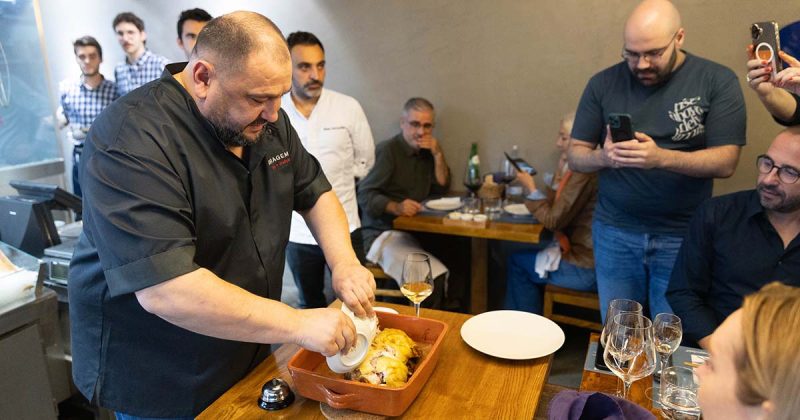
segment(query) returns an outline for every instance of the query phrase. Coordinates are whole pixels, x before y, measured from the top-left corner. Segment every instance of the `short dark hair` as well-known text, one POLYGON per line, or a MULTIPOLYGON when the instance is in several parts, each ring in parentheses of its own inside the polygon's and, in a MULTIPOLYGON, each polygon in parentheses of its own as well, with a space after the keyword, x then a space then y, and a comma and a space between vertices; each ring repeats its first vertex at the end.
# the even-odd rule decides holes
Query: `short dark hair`
POLYGON ((73 44, 74 53, 77 55, 77 47, 95 47, 98 52, 99 58, 102 59, 102 49, 98 41, 94 37, 86 35, 86 36, 81 37, 74 41, 73 44))
POLYGON ((278 60, 290 61, 289 52, 284 38, 279 28, 268 18, 255 12, 235 12, 212 19, 198 35, 192 57, 204 58, 208 54, 215 58, 219 67, 236 71, 240 71, 244 63, 256 48, 267 48, 266 53, 278 60), (263 39, 264 34, 273 40, 268 42, 263 39), (218 64, 225 63, 224 67, 218 64))
POLYGON ((177 24, 177 28, 178 38, 181 38, 183 33, 183 27, 184 22, 188 20, 192 20, 200 22, 207 22, 213 19, 213 18, 209 13, 204 10, 200 8, 195 8, 182 11, 179 17, 177 24))
POLYGON ((295 45, 318 45, 324 53, 324 47, 319 39, 313 34, 309 32, 297 31, 290 34, 287 39, 288 47, 290 51, 295 45))
POLYGON ((432 103, 425 98, 417 97, 413 97, 408 100, 404 105, 403 109, 403 113, 406 114, 412 109, 420 111, 435 111, 432 103))
POLYGON ((141 32, 145 30, 145 25, 143 20, 131 12, 122 12, 117 15, 114 19, 112 25, 112 29, 115 29, 117 25, 124 22, 133 24, 141 32))

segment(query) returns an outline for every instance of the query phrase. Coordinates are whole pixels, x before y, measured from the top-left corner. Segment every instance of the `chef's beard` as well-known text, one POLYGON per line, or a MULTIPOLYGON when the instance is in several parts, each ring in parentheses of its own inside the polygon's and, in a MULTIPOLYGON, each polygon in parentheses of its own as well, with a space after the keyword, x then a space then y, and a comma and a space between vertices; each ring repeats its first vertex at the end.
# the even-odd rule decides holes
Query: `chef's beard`
POLYGON ((265 135, 268 125, 268 121, 260 117, 255 120, 243 128, 239 129, 233 128, 224 122, 215 120, 214 116, 207 119, 218 137, 227 147, 241 147, 250 146, 259 142, 265 135), (261 131, 257 134, 255 138, 248 138, 244 133, 244 129, 251 125, 260 125, 265 124, 261 131))

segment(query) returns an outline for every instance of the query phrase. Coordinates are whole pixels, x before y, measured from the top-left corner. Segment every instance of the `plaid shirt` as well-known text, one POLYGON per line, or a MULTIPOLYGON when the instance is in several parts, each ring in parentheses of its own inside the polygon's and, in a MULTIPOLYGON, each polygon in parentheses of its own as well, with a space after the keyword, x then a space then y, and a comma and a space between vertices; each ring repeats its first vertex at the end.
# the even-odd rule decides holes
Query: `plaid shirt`
POLYGON ((117 88, 118 96, 122 96, 150 81, 160 78, 165 67, 169 62, 168 58, 154 54, 149 50, 145 50, 145 52, 134 64, 128 64, 127 60, 117 65, 114 71, 117 88))
MULTIPOLYGON (((78 79, 68 80, 62 81, 59 85, 59 89, 60 105, 64 116, 72 129, 79 129, 85 132, 89 129, 92 123, 102 110, 117 98, 115 83, 104 78, 100 85, 93 89, 85 85, 82 78, 78 79)), ((82 143, 75 138, 73 141, 77 144, 82 143)))

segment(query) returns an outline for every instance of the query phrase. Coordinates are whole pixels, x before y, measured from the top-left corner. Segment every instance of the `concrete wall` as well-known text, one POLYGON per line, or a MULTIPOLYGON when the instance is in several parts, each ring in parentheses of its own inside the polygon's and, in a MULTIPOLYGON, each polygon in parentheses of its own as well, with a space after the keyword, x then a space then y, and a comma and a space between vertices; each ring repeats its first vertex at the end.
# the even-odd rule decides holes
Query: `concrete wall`
MULTIPOLYGON (((53 86, 58 80, 79 74, 69 42, 86 33, 97 37, 105 49, 104 75, 113 78, 113 65, 124 58, 110 26, 116 12, 131 10, 146 21, 150 49, 175 60, 184 59, 175 42, 177 16, 182 9, 201 6, 215 15, 238 9, 256 10, 272 18, 286 34, 296 30, 314 31, 326 46, 328 69, 326 86, 358 98, 365 110, 377 141, 397 133, 400 108, 406 98, 419 95, 429 98, 438 109, 438 126, 435 133, 442 143, 454 176, 454 187, 460 184, 471 141, 479 144, 483 172, 499 169, 503 151, 518 143, 522 156, 542 171, 552 171, 557 157, 553 147, 560 115, 573 110, 590 75, 620 60, 623 21, 636 2, 628 0, 495 1, 457 0, 239 1, 217 2, 178 0, 169 2, 139 1, 40 0, 53 86)), ((780 0, 741 1, 737 0, 675 1, 683 16, 687 50, 731 67, 739 76, 748 106, 748 143, 735 176, 717 183, 716 194, 753 187, 756 178, 754 157, 763 152, 779 129, 744 83, 745 46, 749 40, 749 23, 773 19, 783 24, 800 18, 795 2, 780 0)))

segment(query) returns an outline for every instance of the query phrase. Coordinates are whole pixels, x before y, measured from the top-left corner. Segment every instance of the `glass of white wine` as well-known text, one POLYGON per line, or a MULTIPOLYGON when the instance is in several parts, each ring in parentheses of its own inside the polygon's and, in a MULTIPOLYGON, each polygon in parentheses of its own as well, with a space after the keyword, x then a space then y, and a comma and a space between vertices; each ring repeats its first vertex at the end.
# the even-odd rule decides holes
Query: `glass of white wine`
POLYGON ((420 311, 420 303, 432 294, 434 286, 430 261, 430 257, 423 253, 409 253, 406 257, 403 268, 401 292, 414 304, 415 308, 416 316, 419 317, 420 311))
MULTIPOLYGON (((682 339, 682 325, 681 320, 677 315, 666 313, 658 313, 653 322, 655 344, 659 357, 659 373, 665 369, 670 356, 676 351, 680 344, 682 339)), ((660 374, 655 377, 660 378, 660 374)))

